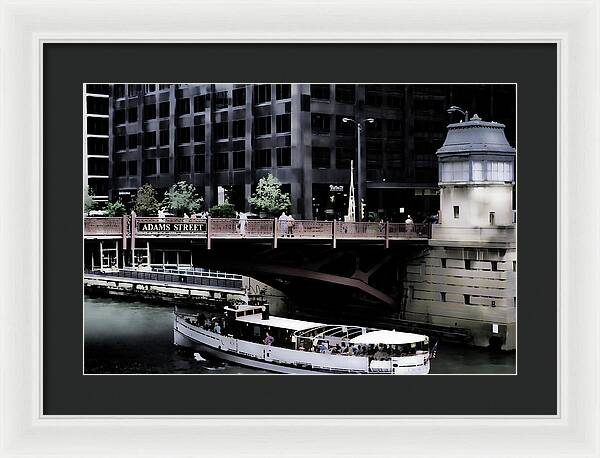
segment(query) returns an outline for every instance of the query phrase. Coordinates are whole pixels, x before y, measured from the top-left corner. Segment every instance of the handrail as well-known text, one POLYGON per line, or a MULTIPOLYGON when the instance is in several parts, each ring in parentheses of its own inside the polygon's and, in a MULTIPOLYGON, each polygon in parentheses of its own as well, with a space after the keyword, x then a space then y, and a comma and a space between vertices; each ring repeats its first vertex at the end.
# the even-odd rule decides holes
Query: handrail
POLYGON ((359 222, 273 219, 208 218, 144 217, 136 217, 133 225, 130 216, 120 218, 100 217, 84 217, 84 236, 89 237, 134 237, 138 238, 149 237, 178 237, 185 236, 208 239, 231 238, 255 238, 274 239, 274 246, 277 239, 329 239, 335 241, 339 239, 370 240, 384 240, 387 247, 389 240, 416 239, 427 239, 431 237, 431 225, 427 223, 409 223, 359 222))

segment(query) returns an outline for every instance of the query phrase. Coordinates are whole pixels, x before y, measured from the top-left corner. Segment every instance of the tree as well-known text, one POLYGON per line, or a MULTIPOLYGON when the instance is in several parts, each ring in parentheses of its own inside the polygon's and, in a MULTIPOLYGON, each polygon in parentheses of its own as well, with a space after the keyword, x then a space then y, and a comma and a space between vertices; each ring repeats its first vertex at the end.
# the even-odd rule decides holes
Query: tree
POLYGON ((94 193, 92 189, 87 185, 85 186, 84 207, 84 212, 87 213, 95 208, 96 208, 96 201, 94 201, 93 196, 94 198, 94 193))
POLYGON ((159 208, 159 203, 156 197, 156 190, 149 184, 145 184, 138 189, 135 202, 134 209, 137 214, 141 216, 152 216, 156 215, 159 208))
POLYGON ((211 207, 209 211, 210 216, 216 218, 234 218, 236 215, 235 206, 227 201, 224 202, 224 203, 211 207))
POLYGON ((116 217, 123 216, 126 212, 126 208, 124 204, 122 203, 120 199, 115 202, 108 202, 105 208, 106 216, 112 217, 116 217))
POLYGON ((291 207, 291 205, 289 194, 281 192, 281 184, 277 178, 270 174, 266 177, 264 177, 259 180, 256 191, 247 201, 258 211, 267 213, 271 215, 276 215, 280 212, 287 210, 291 207))
POLYGON ((169 190, 165 192, 165 197, 162 203, 163 207, 167 208, 172 213, 178 216, 182 216, 185 213, 195 213, 202 207, 203 198, 196 194, 196 189, 192 184, 181 181, 172 186, 169 190))

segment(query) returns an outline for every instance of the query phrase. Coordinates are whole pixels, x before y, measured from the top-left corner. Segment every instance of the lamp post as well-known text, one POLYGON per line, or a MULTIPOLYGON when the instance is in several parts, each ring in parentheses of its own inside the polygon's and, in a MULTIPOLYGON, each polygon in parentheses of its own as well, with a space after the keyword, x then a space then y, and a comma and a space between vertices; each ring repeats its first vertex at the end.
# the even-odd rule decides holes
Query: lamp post
POLYGON ((361 190, 362 179, 362 175, 361 148, 361 134, 362 130, 367 123, 373 123, 376 121, 372 118, 366 118, 360 122, 350 118, 344 117, 341 122, 348 123, 352 123, 356 126, 357 130, 357 143, 358 141, 357 150, 357 194, 356 192, 358 205, 360 206, 357 217, 359 223, 362 219, 362 212, 363 198, 361 190))
POLYGON ((454 112, 458 112, 462 114, 465 118, 464 120, 467 121, 469 121, 468 111, 466 111, 457 106, 451 106, 450 108, 446 110, 448 114, 449 113, 450 114, 454 112))

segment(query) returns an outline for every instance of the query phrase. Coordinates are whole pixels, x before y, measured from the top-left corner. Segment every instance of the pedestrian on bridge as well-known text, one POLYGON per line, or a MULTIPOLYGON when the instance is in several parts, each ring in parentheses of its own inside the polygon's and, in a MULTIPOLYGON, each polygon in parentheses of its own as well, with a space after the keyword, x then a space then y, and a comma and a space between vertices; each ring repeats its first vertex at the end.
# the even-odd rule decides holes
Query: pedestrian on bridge
POLYGON ((283 211, 279 218, 280 228, 280 232, 283 237, 287 236, 288 228, 288 217, 285 212, 286 211, 283 211))
POLYGON ((248 217, 247 219, 247 214, 243 212, 239 212, 239 224, 240 234, 243 236, 241 237, 245 236, 246 229, 247 223, 248 217))

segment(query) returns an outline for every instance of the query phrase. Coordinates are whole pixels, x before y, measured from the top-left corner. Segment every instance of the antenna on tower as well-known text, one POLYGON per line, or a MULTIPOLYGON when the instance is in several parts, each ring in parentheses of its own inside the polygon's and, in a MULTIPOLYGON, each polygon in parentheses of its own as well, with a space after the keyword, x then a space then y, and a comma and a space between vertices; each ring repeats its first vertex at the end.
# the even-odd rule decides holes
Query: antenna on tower
POLYGON ((354 189, 353 170, 353 160, 351 160, 350 165, 350 180, 349 193, 348 212, 345 219, 348 222, 356 222, 356 216, 355 212, 356 210, 355 197, 354 189))

